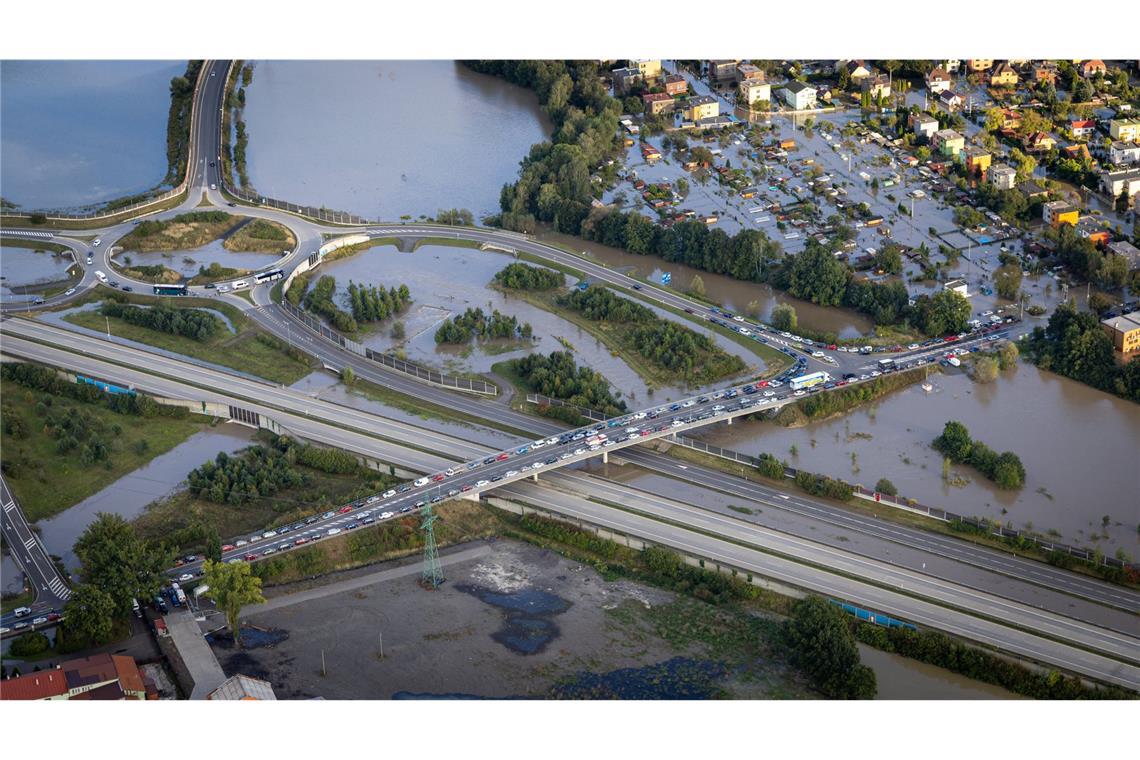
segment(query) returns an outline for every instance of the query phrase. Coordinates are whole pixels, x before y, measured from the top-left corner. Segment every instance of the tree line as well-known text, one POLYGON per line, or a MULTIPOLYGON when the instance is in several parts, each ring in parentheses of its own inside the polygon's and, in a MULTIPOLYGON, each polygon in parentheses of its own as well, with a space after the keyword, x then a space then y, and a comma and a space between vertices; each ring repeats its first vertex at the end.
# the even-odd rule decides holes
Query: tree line
POLYGON ((306 309, 325 318, 339 331, 349 333, 357 332, 358 326, 357 322, 353 315, 339 308, 333 301, 333 296, 336 290, 336 284, 335 277, 323 274, 304 296, 303 302, 306 309))
POLYGON ((1025 469, 1020 459, 1015 453, 1008 451, 998 454, 982 442, 972 440, 967 428, 961 423, 956 421, 949 421, 945 424, 943 432, 932 443, 933 448, 946 456, 953 462, 972 465, 1003 489, 1020 489, 1025 483, 1025 469))
POLYGON ((170 86, 170 104, 167 127, 167 149, 168 169, 165 182, 176 186, 183 181, 186 173, 190 139, 190 128, 193 93, 203 64, 202 60, 190 60, 183 75, 171 79, 170 86))
POLYGON ((175 308, 160 304, 149 308, 144 308, 111 300, 106 300, 101 303, 100 313, 105 316, 118 318, 130 324, 169 334, 188 338, 201 342, 209 341, 224 329, 221 320, 209 312, 192 308, 175 308))
POLYGON ((140 394, 108 393, 88 383, 70 382, 55 371, 43 366, 25 363, 5 363, 0 366, 0 378, 31 389, 88 403, 101 403, 112 411, 120 414, 147 417, 163 416, 174 418, 185 418, 189 413, 187 409, 159 404, 150 397, 140 394))
POLYGON ((585 366, 578 367, 571 353, 564 351, 555 351, 546 356, 537 353, 509 361, 508 366, 530 390, 552 398, 560 399, 577 406, 596 410, 610 416, 622 414, 627 410, 626 404, 612 394, 608 381, 599 373, 585 366))
POLYGON ((493 282, 506 289, 533 291, 549 290, 564 286, 565 278, 562 273, 547 269, 516 262, 509 265, 495 274, 493 282))
POLYGON ((382 321, 405 308, 411 301, 409 289, 404 283, 386 290, 381 286, 358 285, 350 281, 348 291, 353 318, 358 322, 382 321))
POLYGON ((1037 326, 1022 344, 1023 353, 1040 368, 1054 372, 1134 402, 1140 402, 1140 355, 1121 365, 1116 362, 1113 344, 1096 316, 1087 312, 1080 312, 1069 302, 1058 306, 1044 328, 1037 326))
POLYGON ((462 314, 444 321, 435 333, 435 343, 440 344, 466 344, 474 336, 486 340, 520 337, 530 339, 534 333, 530 323, 519 324, 517 317, 505 315, 496 309, 489 315, 485 314, 480 307, 469 308, 462 314))
POLYGON ((188 488, 193 495, 215 503, 239 506, 262 497, 271 496, 281 490, 304 485, 308 478, 293 467, 283 452, 258 445, 235 456, 220 451, 216 457, 191 471, 187 477, 188 488))

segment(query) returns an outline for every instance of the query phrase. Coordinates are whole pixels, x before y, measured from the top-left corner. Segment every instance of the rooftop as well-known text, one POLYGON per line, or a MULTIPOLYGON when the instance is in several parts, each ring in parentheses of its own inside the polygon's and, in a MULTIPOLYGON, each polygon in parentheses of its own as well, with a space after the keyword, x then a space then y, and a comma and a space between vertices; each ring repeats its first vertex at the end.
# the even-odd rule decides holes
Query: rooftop
POLYGON ((1140 319, 1134 314, 1130 314, 1109 318, 1102 320, 1101 324, 1109 327, 1120 332, 1125 332, 1140 329, 1140 319))
POLYGON ((784 88, 796 95, 797 94, 806 90, 810 90, 815 91, 815 88, 803 82, 796 80, 785 83, 784 88))

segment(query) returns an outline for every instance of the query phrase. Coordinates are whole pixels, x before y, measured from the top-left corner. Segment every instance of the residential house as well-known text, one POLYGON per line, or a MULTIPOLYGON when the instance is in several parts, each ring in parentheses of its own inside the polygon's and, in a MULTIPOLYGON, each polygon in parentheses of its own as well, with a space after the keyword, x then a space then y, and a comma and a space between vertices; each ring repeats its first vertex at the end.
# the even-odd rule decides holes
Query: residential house
POLYGON ((719 114, 719 103, 718 99, 712 96, 698 96, 688 98, 685 105, 684 117, 694 122, 704 119, 717 117, 719 114))
POLYGON ((1093 135, 1095 131, 1097 122, 1093 119, 1089 119, 1079 120, 1071 120, 1069 126, 1074 139, 1080 139, 1087 138, 1093 135))
POLYGON ((962 107, 963 99, 951 90, 946 90, 938 94, 939 103, 948 111, 952 112, 962 107))
POLYGON ((629 68, 637 68, 642 78, 647 82, 652 82, 660 78, 662 71, 660 59, 634 59, 629 62, 629 68))
POLYGON ((1094 59, 1083 62, 1080 67, 1081 75, 1086 78, 1091 78, 1098 73, 1103 74, 1107 74, 1107 68, 1103 61, 1098 59, 1094 59))
POLYGON ((1015 187, 1016 181, 1016 170, 1005 164, 999 163, 991 167, 988 174, 989 183, 999 190, 1011 190, 1015 187))
POLYGON ((670 75, 665 78, 664 83, 666 93, 671 96, 681 96, 687 94, 688 90, 688 82, 682 75, 670 75))
POLYGON ((714 83, 727 81, 735 78, 736 68, 740 59, 721 59, 708 61, 708 76, 714 83))
POLYGON ((1101 186, 1103 191, 1115 200, 1125 191, 1130 198, 1140 192, 1140 167, 1101 172, 1101 186))
POLYGON ((276 701, 276 696, 269 682, 259 679, 239 674, 229 678, 205 698, 209 700, 267 701, 276 701))
POLYGON ((1073 226, 1077 224, 1079 216, 1079 210, 1067 202, 1058 200, 1044 203, 1042 209, 1043 219, 1045 223, 1053 227, 1058 227, 1062 224, 1069 224, 1073 226))
POLYGON ((741 82, 738 86, 739 91, 745 103, 751 106, 755 103, 766 101, 771 102, 771 84, 760 80, 746 80, 741 82))
POLYGON ((851 82, 858 84, 863 79, 871 75, 870 69, 862 59, 847 61, 845 65, 851 82))
POLYGON ((927 73, 925 79, 927 88, 933 93, 940 93, 949 90, 952 86, 952 79, 947 70, 941 67, 936 67, 927 73))
POLYGON ((655 147, 648 143, 641 143, 641 151, 644 159, 649 162, 660 160, 662 156, 661 152, 655 147))
POLYGON ((1111 163, 1120 166, 1136 163, 1140 163, 1140 143, 1129 143, 1118 141, 1111 143, 1108 153, 1111 163))
POLYGON ((0 690, 0 700, 133 700, 158 699, 157 688, 145 679, 132 657, 105 653, 64 661, 54 670, 35 672, 6 680, 0 690))
POLYGON ((674 99, 666 93, 649 93, 642 95, 645 111, 651 115, 657 115, 668 111, 672 111, 674 107, 674 99))
POLYGON ((991 72, 989 79, 990 85, 994 87, 1016 86, 1019 80, 1019 77, 1015 69, 1007 63, 1002 63, 991 72))
POLYGON ((794 110, 806 110, 815 108, 817 93, 816 89, 800 81, 791 81, 786 84, 783 89, 783 96, 786 103, 794 110))
POLYGON ((886 75, 880 74, 866 77, 861 80, 861 87, 864 92, 868 92, 873 101, 883 98, 889 98, 891 93, 891 79, 886 75))
POLYGON ((944 283, 943 289, 947 291, 954 292, 964 297, 969 297, 968 289, 968 285, 965 280, 951 280, 944 283))
POLYGON ((1037 200, 1045 200, 1048 196, 1048 191, 1041 185, 1035 181, 1031 180, 1023 181, 1019 186, 1019 189, 1030 204, 1037 200))
POLYGON ((1109 124, 1109 133, 1113 140, 1128 142, 1135 142, 1140 141, 1140 118, 1132 117, 1125 117, 1111 120, 1109 124))
POLYGON ((968 71, 976 73, 987 71, 993 66, 993 59, 967 59, 966 63, 968 71))
POLYGON ((755 65, 748 63, 741 63, 736 66, 736 82, 741 82, 755 80, 763 81, 765 77, 764 71, 755 65))
POLYGON ((912 127, 914 132, 917 136, 926 138, 928 142, 939 129, 939 122, 934 117, 922 114, 917 114, 911 116, 912 127))
POLYGON ((990 152, 982 148, 971 146, 965 146, 959 154, 960 160, 964 163, 966 170, 968 176, 976 176, 984 179, 992 161, 992 156, 990 152))
POLYGON ((1033 78, 1035 84, 1042 84, 1046 83, 1055 85, 1058 75, 1058 70, 1055 64, 1049 62, 1045 62, 1040 65, 1034 67, 1033 78))
POLYGON ((935 132, 932 142, 941 155, 955 159, 965 146, 965 138, 955 130, 951 129, 944 129, 935 132))
POLYGON ((940 62, 940 67, 946 72, 950 74, 955 74, 960 71, 962 63, 961 59, 947 59, 940 62))
POLYGON ((1076 143, 1063 147, 1060 152, 1063 156, 1078 161, 1091 161, 1091 155, 1085 143, 1076 143))
POLYGON ((635 67, 623 67, 611 71, 614 93, 619 96, 624 95, 634 88, 644 83, 644 79, 639 69, 635 67))
MULTIPOLYGON (((1128 267, 1130 271, 1140 269, 1140 249, 1127 241, 1119 241, 1107 244, 1107 250, 1114 254, 1125 257, 1129 263, 1128 267)), ((1140 312, 1135 316, 1140 317, 1140 312)))
POLYGON ((1115 351, 1127 355, 1140 349, 1140 315, 1135 313, 1104 319, 1101 323, 1103 328, 1112 340, 1115 351))
POLYGON ((1022 141, 1027 152, 1036 153, 1047 152, 1056 147, 1056 142, 1054 138, 1047 133, 1038 131, 1025 136, 1022 141))
POLYGON ((1079 219, 1075 227, 1077 234, 1098 247, 1106 246, 1110 240, 1110 231, 1099 223, 1095 218, 1087 216, 1079 219))

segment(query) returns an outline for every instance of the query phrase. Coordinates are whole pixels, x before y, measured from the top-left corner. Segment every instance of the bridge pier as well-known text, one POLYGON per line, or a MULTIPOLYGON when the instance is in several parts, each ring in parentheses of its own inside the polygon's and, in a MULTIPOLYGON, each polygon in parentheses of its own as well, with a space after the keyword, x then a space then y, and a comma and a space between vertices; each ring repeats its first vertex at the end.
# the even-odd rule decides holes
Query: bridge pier
POLYGON ((727 418, 727 425, 732 425, 735 418, 731 416, 727 418))
POLYGON ((534 472, 531 477, 533 482, 538 482, 538 473, 534 472))
POLYGON ((609 460, 608 455, 608 451, 603 451, 602 454, 602 460, 603 464, 608 464, 609 460))

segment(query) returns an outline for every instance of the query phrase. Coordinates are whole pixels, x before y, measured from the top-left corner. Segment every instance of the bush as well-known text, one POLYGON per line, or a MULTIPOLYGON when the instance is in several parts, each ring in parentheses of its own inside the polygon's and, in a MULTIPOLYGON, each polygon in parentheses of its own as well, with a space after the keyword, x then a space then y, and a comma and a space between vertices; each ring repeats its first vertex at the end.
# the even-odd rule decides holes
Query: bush
POLYGON ((876 484, 875 491, 881 494, 892 496, 898 496, 898 489, 893 483, 893 482, 886 478, 880 478, 876 484))
POLYGON ((52 647, 50 641, 46 635, 40 632, 29 632, 13 640, 10 646, 10 654, 14 657, 31 657, 39 655, 49 650, 52 647))
POLYGON ((763 476, 771 479, 780 480, 784 479, 787 465, 769 453, 762 453, 758 455, 757 471, 763 476))
POLYGON ((564 286, 565 278, 562 273, 540 267, 532 266, 521 263, 513 263, 496 273, 494 282, 506 289, 533 291, 548 290, 564 286))
POLYGON ((853 490, 850 485, 828 477, 805 471, 799 471, 796 476, 796 483, 809 494, 831 498, 846 502, 853 497, 853 490))
POLYGON ((822 598, 814 595, 798 601, 793 608, 792 617, 784 623, 783 638, 790 651, 790 661, 808 675, 815 687, 829 697, 843 699, 869 699, 874 697, 877 689, 874 672, 861 664, 855 637, 839 609, 822 598))
POLYGON ((1015 489, 1024 486, 1025 470, 1018 456, 1012 452, 1004 452, 999 455, 983 443, 972 440, 966 427, 961 423, 949 420, 944 427, 943 433, 932 441, 932 447, 955 462, 973 466, 1003 489, 1015 489))

